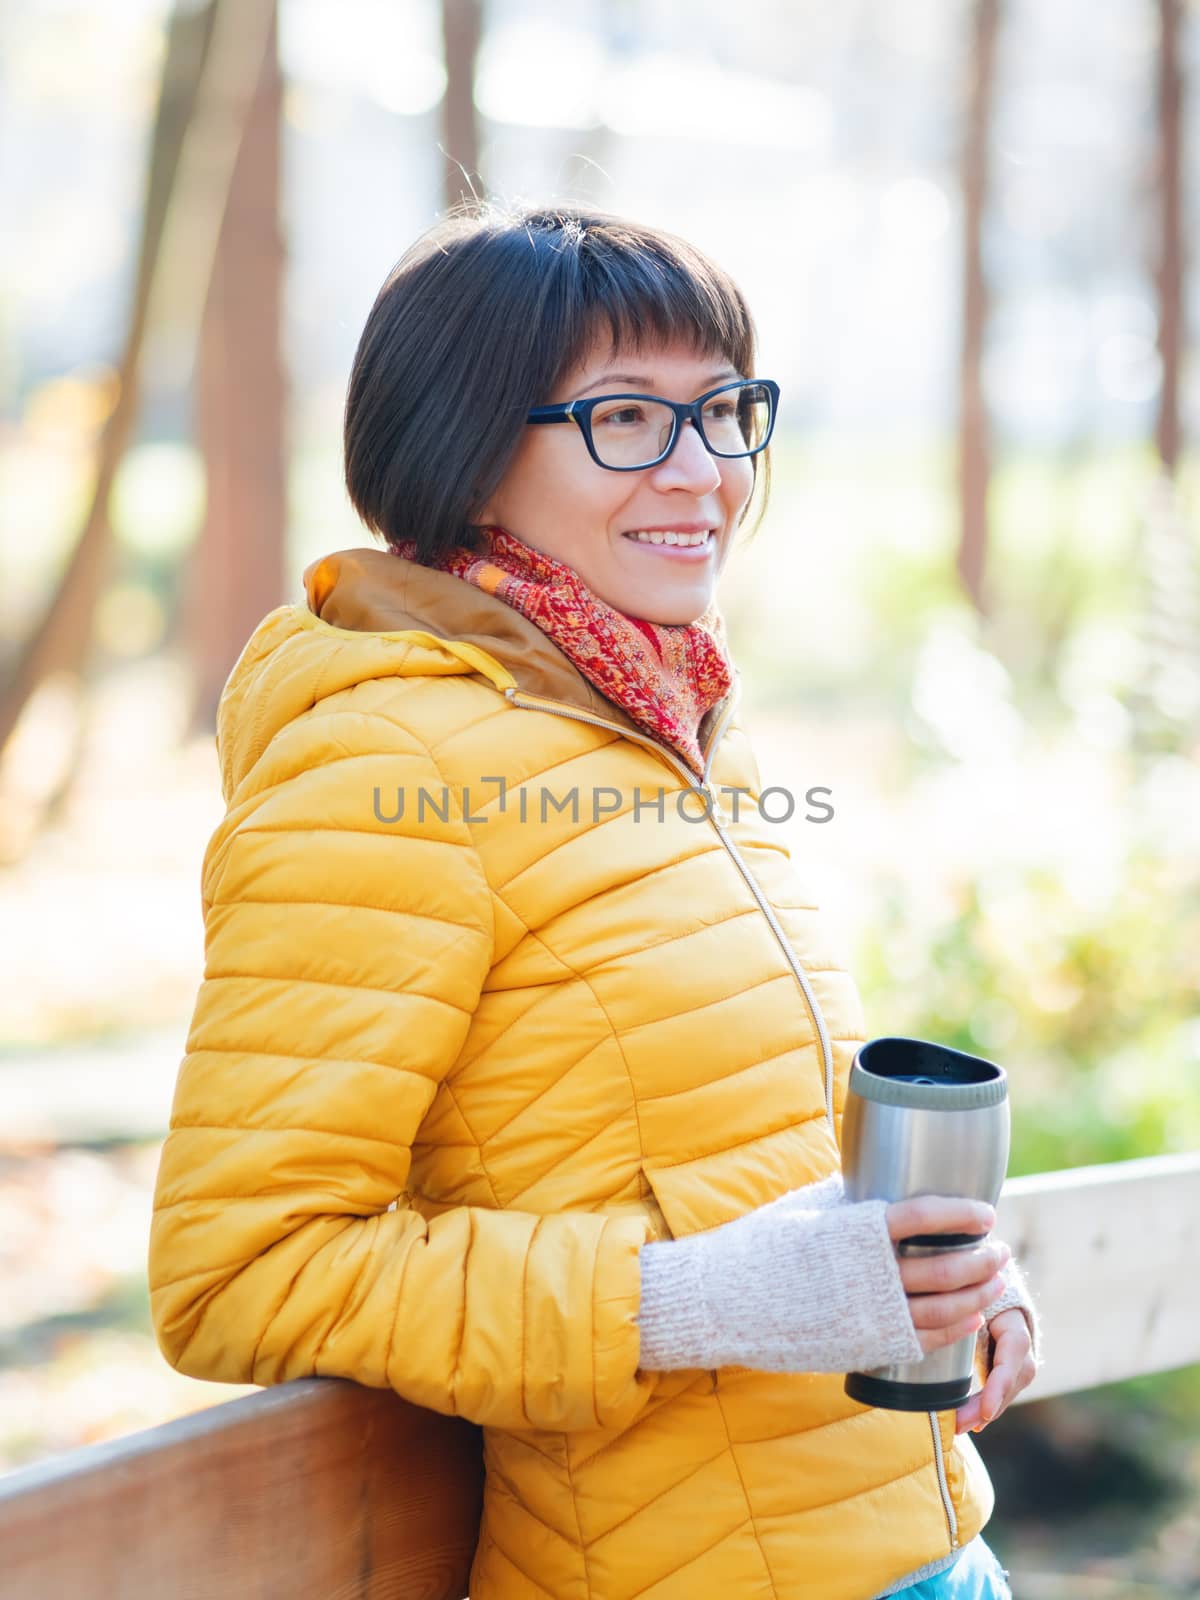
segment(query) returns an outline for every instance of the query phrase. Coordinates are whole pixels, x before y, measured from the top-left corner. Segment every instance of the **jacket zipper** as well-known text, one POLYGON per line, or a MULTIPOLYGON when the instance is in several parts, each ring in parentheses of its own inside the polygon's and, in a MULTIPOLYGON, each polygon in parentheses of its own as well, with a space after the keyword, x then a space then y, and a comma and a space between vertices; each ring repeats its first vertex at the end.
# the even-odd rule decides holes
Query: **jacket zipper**
MULTIPOLYGON (((645 746, 683 776, 690 789, 700 788, 708 797, 707 817, 737 868, 772 930, 804 996, 822 1049, 826 1116, 831 1132, 836 1136, 834 1112, 834 1064, 830 1038, 812 987, 771 907, 730 836, 722 826, 723 814, 709 775, 718 744, 739 697, 734 691, 711 734, 699 785, 692 770, 654 739, 577 709, 535 696, 523 695, 519 689, 510 687, 502 691, 511 704, 520 709, 534 709, 604 728, 645 746)), ((958 1523, 948 1482, 937 1412, 929 1413, 934 1452, 934 1460, 951 1549, 958 1549, 958 1523)))
POLYGON ((947 1527, 951 1551, 959 1549, 958 1524, 948 1481, 937 1411, 929 1411, 929 1417, 934 1449, 934 1459, 947 1527))
POLYGON ((709 773, 721 736, 738 700, 736 688, 730 695, 729 700, 711 734, 699 784, 690 768, 657 741, 613 722, 538 696, 525 695, 518 688, 507 688, 502 692, 512 705, 522 709, 540 710, 607 729, 644 746, 669 763, 685 780, 689 789, 699 789, 708 796, 707 817, 740 873, 772 930, 804 996, 822 1052, 826 1117, 831 1131, 836 1136, 834 1113, 834 1065, 832 1048, 828 1032, 808 976, 800 964, 773 910, 736 846, 723 826, 724 815, 714 789, 709 780, 709 773))

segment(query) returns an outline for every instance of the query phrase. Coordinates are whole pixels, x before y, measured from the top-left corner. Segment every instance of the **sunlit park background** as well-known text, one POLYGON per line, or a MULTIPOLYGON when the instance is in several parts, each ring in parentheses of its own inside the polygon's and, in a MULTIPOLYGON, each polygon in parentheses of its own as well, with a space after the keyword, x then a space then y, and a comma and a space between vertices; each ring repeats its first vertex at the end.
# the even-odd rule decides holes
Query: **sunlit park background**
MULTIPOLYGON (((178 1377, 156 1353, 143 1277, 151 1185, 203 959, 199 877, 204 844, 223 813, 211 720, 219 688, 258 618, 302 597, 301 568, 318 554, 372 541, 351 515, 340 481, 340 413, 352 350, 376 290, 402 249, 467 187, 506 201, 581 199, 680 231, 733 270, 756 310, 764 373, 783 386, 771 508, 728 572, 723 602, 766 783, 832 790, 833 821, 780 823, 853 951, 871 1032, 924 1034, 1001 1060, 1011 1073, 1017 1173, 1200 1147, 1200 481, 1200 368, 1191 356, 1200 305, 1200 145, 1186 136, 1200 88, 1200 19, 1177 0, 740 0, 216 0, 110 0, 102 6, 28 0, 0 8, 0 562, 0 985, 0 1470, 149 1425, 236 1392, 178 1377)), ((992 1535, 1025 1596, 1200 1593, 1200 1380, 1193 1369, 1014 1411, 980 1439, 1001 1496, 992 1535)))

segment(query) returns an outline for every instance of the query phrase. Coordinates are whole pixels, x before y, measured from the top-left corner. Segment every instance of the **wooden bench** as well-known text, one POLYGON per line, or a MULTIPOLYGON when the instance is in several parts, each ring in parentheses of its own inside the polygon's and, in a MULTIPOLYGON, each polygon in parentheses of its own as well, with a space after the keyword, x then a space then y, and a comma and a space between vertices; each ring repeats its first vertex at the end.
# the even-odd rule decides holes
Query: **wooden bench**
MULTIPOLYGON (((336 1380, 304 1380, 241 1398, 109 1444, 94 1446, 0 1477, 0 1600, 463 1600, 481 1511, 482 1467, 479 1429, 409 1405, 392 1394, 336 1380)), ((1046 1364, 1026 1398, 1038 1398, 1200 1361, 1200 1154, 1189 1153, 1012 1180, 1000 1204, 997 1232, 1011 1243, 1034 1288, 1045 1328, 1046 1364)))

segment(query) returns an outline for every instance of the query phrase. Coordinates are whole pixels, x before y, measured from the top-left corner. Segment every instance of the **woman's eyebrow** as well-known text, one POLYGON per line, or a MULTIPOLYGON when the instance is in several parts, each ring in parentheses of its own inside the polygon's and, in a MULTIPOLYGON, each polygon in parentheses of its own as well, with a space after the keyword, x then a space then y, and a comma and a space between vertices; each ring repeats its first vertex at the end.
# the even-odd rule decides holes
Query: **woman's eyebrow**
MULTIPOLYGON (((628 384, 641 386, 643 391, 652 392, 653 379, 645 374, 614 373, 605 375, 584 386, 567 397, 568 401, 576 399, 592 389, 613 384, 628 384)), ((733 369, 728 367, 718 372, 711 374, 703 381, 706 388, 715 386, 726 378, 733 379, 741 376, 733 369)))

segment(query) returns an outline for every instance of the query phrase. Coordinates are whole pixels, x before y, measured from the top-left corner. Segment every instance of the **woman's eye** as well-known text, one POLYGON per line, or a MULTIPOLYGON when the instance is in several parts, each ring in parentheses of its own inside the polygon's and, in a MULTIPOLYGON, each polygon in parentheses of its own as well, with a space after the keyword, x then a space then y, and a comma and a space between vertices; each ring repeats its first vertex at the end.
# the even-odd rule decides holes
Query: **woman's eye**
POLYGON ((705 416, 713 420, 721 421, 735 418, 737 410, 736 403, 730 400, 721 400, 713 402, 705 408, 705 416))
POLYGON ((636 425, 645 421, 644 412, 640 406, 632 405, 627 405, 593 416, 593 425, 599 424, 636 425))

